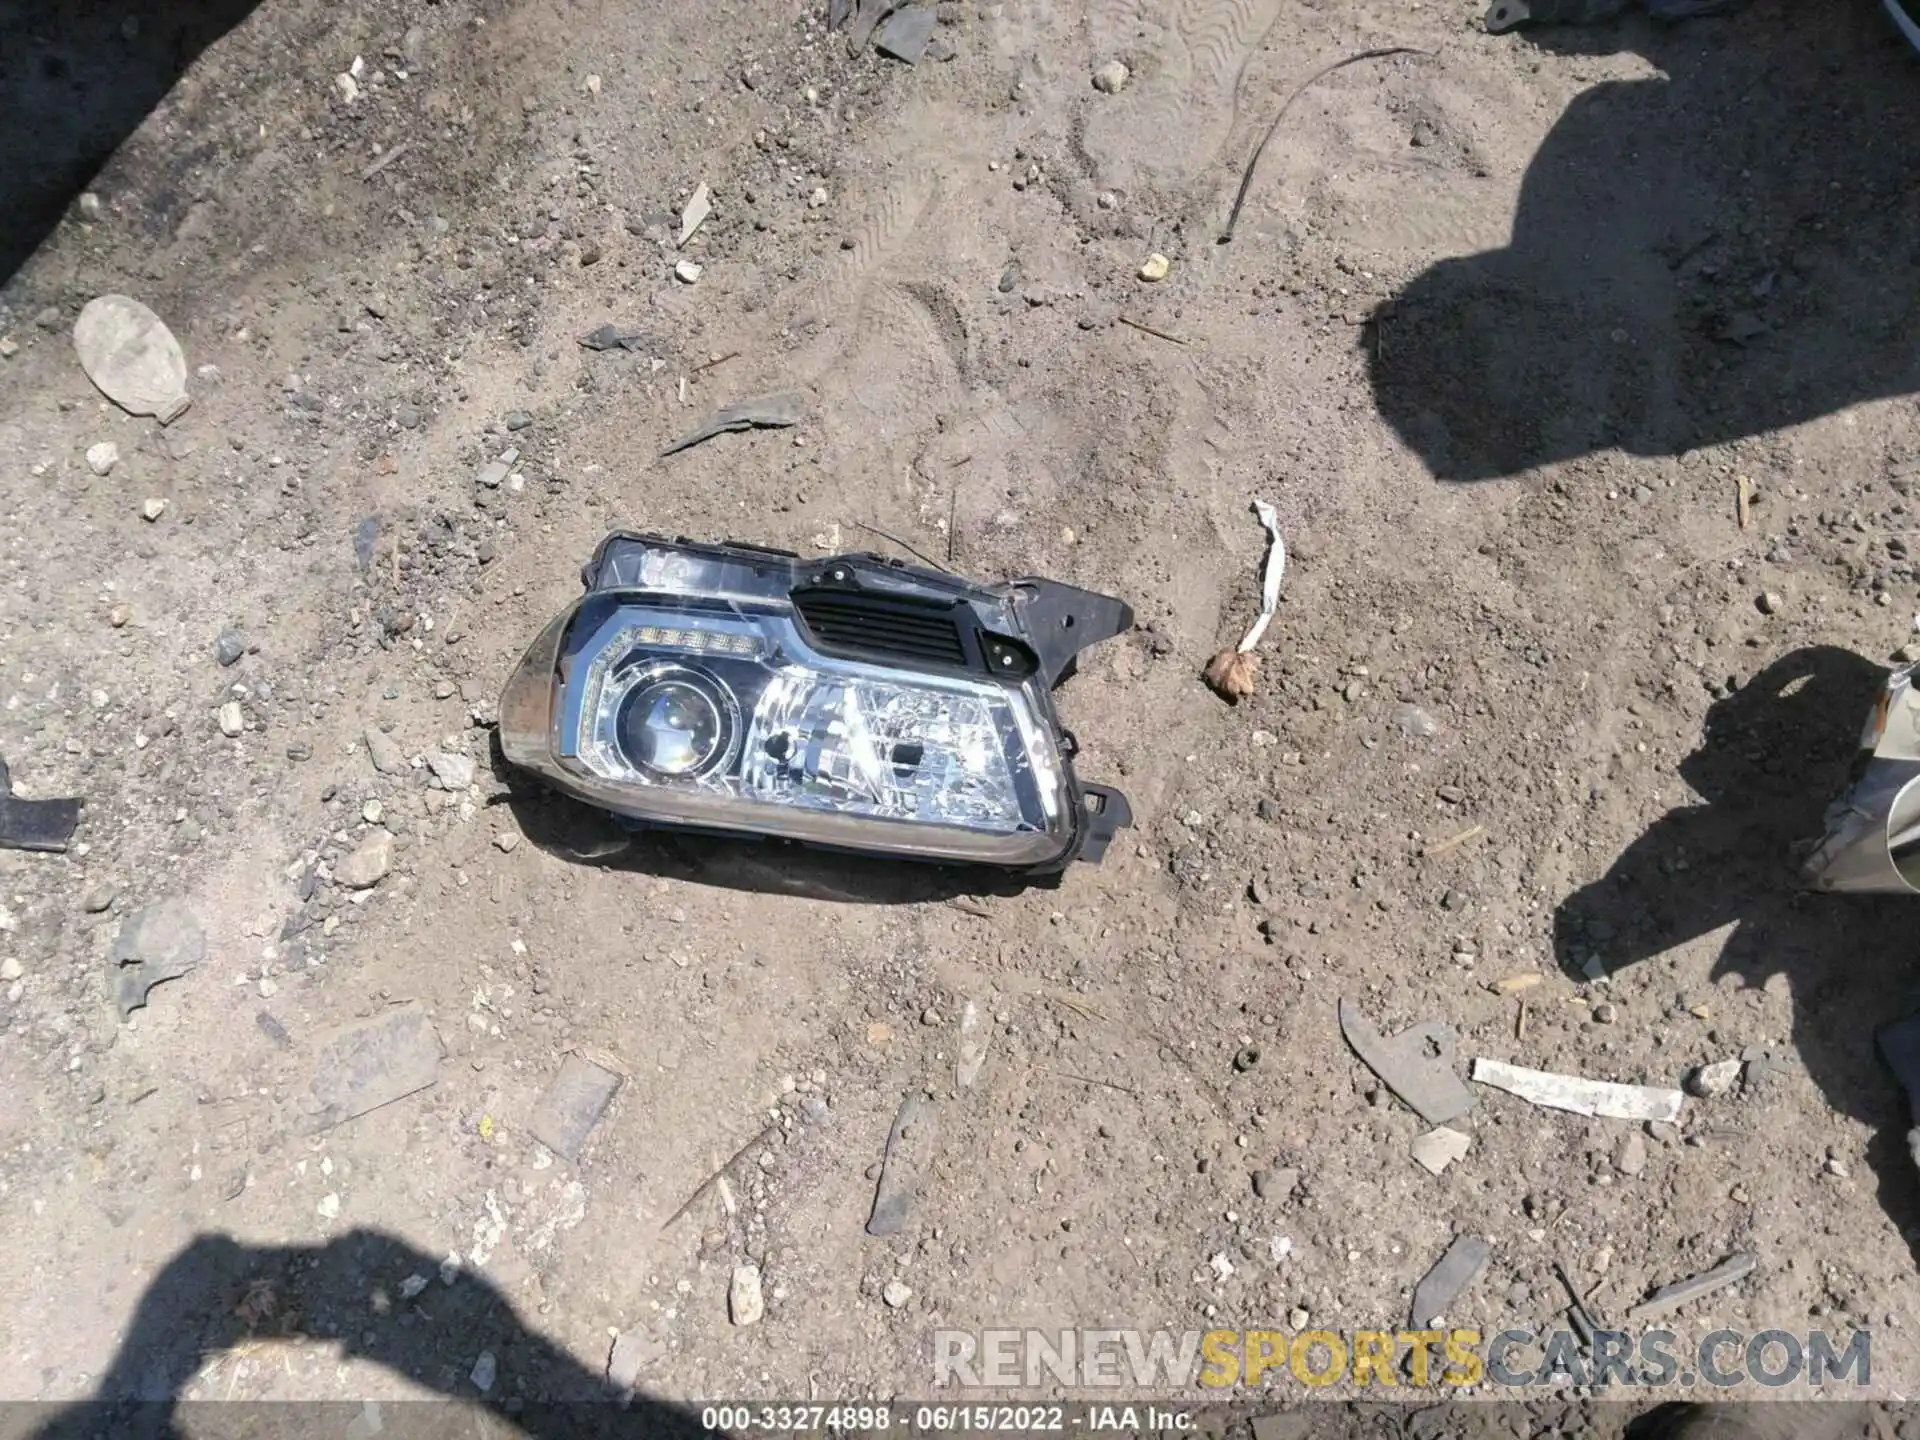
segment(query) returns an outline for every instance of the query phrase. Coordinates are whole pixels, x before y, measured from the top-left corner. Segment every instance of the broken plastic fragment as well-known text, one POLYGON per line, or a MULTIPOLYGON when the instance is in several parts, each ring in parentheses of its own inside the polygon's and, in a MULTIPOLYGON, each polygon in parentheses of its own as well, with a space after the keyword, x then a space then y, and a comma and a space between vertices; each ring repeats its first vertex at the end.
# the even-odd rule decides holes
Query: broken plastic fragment
POLYGON ((796 392, 783 392, 741 401, 716 411, 693 430, 662 452, 663 458, 701 443, 721 433, 759 428, 785 428, 799 423, 805 412, 805 398, 796 392))
POLYGON ((82 310, 74 326, 73 339, 80 364, 94 385, 117 405, 134 415, 153 415, 163 426, 178 418, 192 403, 185 389, 186 361, 177 339, 153 311, 138 301, 123 295, 112 294, 93 298, 82 310))

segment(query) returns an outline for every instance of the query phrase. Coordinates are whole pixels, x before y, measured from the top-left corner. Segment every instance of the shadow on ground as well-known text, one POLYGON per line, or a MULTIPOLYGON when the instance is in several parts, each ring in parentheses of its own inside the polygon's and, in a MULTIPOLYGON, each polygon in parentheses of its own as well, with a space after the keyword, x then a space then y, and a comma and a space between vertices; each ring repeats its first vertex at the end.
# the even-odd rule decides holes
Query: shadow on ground
POLYGON ((828 851, 776 839, 735 838, 659 830, 628 830, 609 814, 552 791, 510 770, 496 746, 495 772, 513 787, 506 801, 522 834, 537 847, 568 862, 706 884, 756 894, 782 895, 832 903, 903 905, 944 901, 967 896, 1019 894, 1022 890, 1057 888, 1060 874, 1024 877, 976 866, 958 866, 828 851))
POLYGON ((1885 668, 1836 647, 1808 647, 1781 658, 1709 709, 1700 747, 1680 765, 1681 775, 1706 803, 1674 809, 1629 846, 1604 877, 1570 896, 1555 915, 1555 947, 1560 965, 1577 977, 1588 954, 1599 954, 1613 972, 1638 964, 1665 966, 1673 976, 1672 1008, 1699 1000, 1661 956, 1672 948, 1731 925, 1710 978, 1733 975, 1756 987, 1781 974, 1791 991, 1794 1047, 1830 1107, 1875 1129, 1867 1160, 1881 1203, 1920 1260, 1920 1181, 1907 1148, 1908 1111, 1894 1080, 1875 1059, 1874 1030, 1920 1006, 1920 897, 1818 895, 1799 889, 1799 860, 1821 833, 1824 809, 1846 787, 1863 725, 1885 678, 1885 668))
MULTIPOLYGON (((690 1437, 705 1434, 696 1412, 640 1396, 624 1407, 600 1377, 521 1322, 506 1297, 484 1279, 465 1273, 450 1287, 437 1278, 438 1260, 387 1234, 362 1229, 316 1246, 248 1246, 223 1235, 200 1235, 150 1283, 93 1398, 52 1412, 40 1424, 11 1432, 42 1440, 89 1440, 95 1436, 168 1438, 187 1434, 469 1435, 494 1432, 467 1408, 484 1404, 518 1432, 542 1440, 606 1436, 690 1437), (181 1401, 192 1380, 211 1362, 259 1341, 328 1341, 345 1357, 374 1361, 432 1391, 468 1403, 460 1406, 407 1402, 370 1421, 361 1403, 240 1406, 181 1401), (493 1355, 497 1377, 483 1398, 470 1378, 482 1351, 493 1355), (400 1286, 412 1275, 431 1281, 415 1299, 403 1299, 400 1286)), ((270 1343, 257 1363, 278 1364, 270 1343)))
POLYGON ((170 0, 134 5, 93 0, 0 0, 0 285, 4 285, 30 257, 107 160, 165 96, 202 51, 247 18, 259 0, 170 0))
POLYGON ((1467 38, 1468 44, 1579 53, 1635 51, 1660 73, 1655 78, 1601 83, 1577 96, 1540 146, 1524 176, 1509 246, 1434 264, 1376 312, 1368 369, 1380 414, 1441 480, 1479 481, 1615 447, 1638 456, 1670 455, 1799 423, 1872 399, 1920 391, 1920 191, 1911 184, 1912 157, 1920 151, 1920 67, 1875 0, 1811 5, 1765 0, 1735 16, 1663 27, 1638 19, 1595 28, 1467 38))

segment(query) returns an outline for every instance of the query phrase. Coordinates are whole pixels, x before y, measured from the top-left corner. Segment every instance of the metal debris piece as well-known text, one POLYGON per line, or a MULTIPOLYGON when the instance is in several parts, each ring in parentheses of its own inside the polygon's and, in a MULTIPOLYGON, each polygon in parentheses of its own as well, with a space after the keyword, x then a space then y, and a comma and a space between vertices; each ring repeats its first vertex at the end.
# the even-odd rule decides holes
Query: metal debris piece
POLYGON ((443 1048, 425 1010, 417 1004, 406 1004, 335 1029, 323 1043, 315 1064, 312 1091, 321 1108, 315 1129, 327 1129, 429 1087, 436 1082, 443 1048))
POLYGON ((1588 1307, 1586 1297, 1574 1283, 1560 1262, 1556 1260, 1553 1265, 1554 1272, 1568 1295, 1570 1303, 1568 1313, 1571 1322, 1586 1348, 1591 1349, 1594 1343, 1595 1333, 1603 1327, 1597 1324, 1588 1307))
POLYGON ((858 0, 848 38, 848 50, 850 55, 857 56, 865 49, 876 27, 899 7, 901 0, 858 0))
POLYGON ((916 1198, 920 1185, 919 1161, 928 1156, 932 1130, 931 1107, 917 1091, 907 1094, 897 1111, 887 1139, 870 1217, 865 1228, 869 1235, 880 1237, 898 1234, 903 1227, 912 1201, 916 1198))
POLYGON ((1446 1127, 1438 1127, 1415 1138, 1410 1148, 1411 1157, 1432 1175, 1441 1175, 1453 1163, 1465 1157, 1470 1147, 1470 1137, 1465 1133, 1446 1127))
POLYGON ((148 307, 126 295, 108 294, 89 301, 76 320, 72 336, 80 364, 90 380, 108 399, 132 415, 152 415, 165 426, 183 414, 191 403, 185 387, 186 363, 181 347, 165 323, 148 307))
POLYGON ((872 43, 880 53, 912 65, 917 63, 926 49, 937 22, 936 12, 928 6, 909 6, 895 11, 875 33, 872 43))
POLYGON ((1414 1328, 1423 1329, 1446 1313, 1447 1309, 1480 1274, 1490 1257, 1490 1244, 1478 1236, 1462 1235, 1456 1237, 1447 1250, 1417 1284, 1411 1305, 1410 1320, 1414 1328))
POLYGON ((558 1073, 538 1100, 528 1121, 528 1131, 534 1138, 565 1160, 575 1160, 621 1084, 621 1075, 574 1052, 566 1057, 558 1073))
POLYGON ((127 919, 116 938, 108 959, 110 978, 123 1020, 147 1003, 148 992, 157 984, 186 975, 205 959, 207 947, 203 926, 184 900, 172 897, 146 906, 127 919))
POLYGON ((1359 1057, 1391 1090, 1431 1125, 1444 1125, 1471 1112, 1475 1099, 1455 1072, 1457 1031, 1442 1022, 1424 1022, 1386 1040, 1350 1001, 1340 999, 1337 1011, 1343 1035, 1359 1057))
POLYGON ((676 247, 684 247, 711 213, 711 199, 709 186, 703 182, 699 185, 682 212, 676 247))
MULTIPOLYGON (((1617 18, 1635 6, 1636 0, 1494 0, 1482 22, 1488 34, 1502 34, 1524 24, 1555 26, 1584 26, 1600 24, 1617 18)), ((1747 0, 1646 0, 1646 8, 1651 18, 1664 23, 1731 13, 1743 7, 1747 0)))
POLYGON ((1685 1097, 1681 1091, 1667 1088, 1621 1084, 1524 1068, 1484 1058, 1473 1059, 1470 1077, 1476 1082, 1509 1092, 1534 1104, 1588 1116, 1672 1123, 1680 1119, 1685 1097))
POLYGON ((604 324, 588 334, 580 338, 578 343, 585 348, 597 351, 616 349, 635 350, 639 349, 644 338, 639 331, 624 331, 612 324, 604 324))
POLYGON ((40 852, 64 852, 78 823, 81 801, 77 798, 30 800, 13 795, 10 770, 4 757, 0 757, 0 847, 40 852))
POLYGON ((1710 1270, 1662 1287, 1647 1298, 1627 1311, 1627 1321, 1636 1324, 1663 1316, 1700 1297, 1743 1279, 1757 1267, 1758 1255, 1749 1252, 1737 1254, 1710 1270))
POLYGON ((697 445, 722 433, 761 428, 785 428, 798 424, 805 414, 805 398, 797 392, 782 392, 741 401, 716 411, 693 430, 662 452, 662 458, 697 445))

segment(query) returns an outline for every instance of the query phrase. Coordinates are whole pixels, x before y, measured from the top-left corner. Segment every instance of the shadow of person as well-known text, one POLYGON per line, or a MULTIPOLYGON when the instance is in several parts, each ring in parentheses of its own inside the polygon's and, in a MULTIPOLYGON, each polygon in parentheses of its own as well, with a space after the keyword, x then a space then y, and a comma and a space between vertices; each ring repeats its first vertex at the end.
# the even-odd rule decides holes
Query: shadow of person
POLYGON ((0 286, 10 279, 59 221, 69 204, 171 89, 197 55, 247 17, 259 0, 163 0, 154 4, 126 6, 87 3, 0 5, 0 286))
MULTIPOLYGON (((438 1261, 393 1236, 362 1228, 315 1246, 249 1246, 224 1235, 199 1235, 164 1267, 144 1291, 113 1360, 90 1398, 59 1409, 22 1433, 38 1440, 89 1440, 96 1435, 156 1440, 221 1432, 226 1426, 183 1425, 177 1410, 230 1411, 241 1407, 183 1402, 182 1395, 207 1362, 252 1339, 335 1341, 342 1356, 372 1360, 431 1391, 486 1407, 520 1433, 543 1440, 606 1436, 689 1437, 706 1434, 695 1411, 638 1395, 626 1406, 598 1375, 521 1322, 508 1299, 487 1280, 465 1273, 450 1287, 436 1279, 438 1261), (484 1398, 469 1378, 482 1351, 494 1356, 497 1380, 484 1398), (403 1299, 402 1284, 412 1275, 432 1280, 414 1299, 403 1299)), ((465 1406, 412 1404, 388 1407, 383 1432, 392 1436, 483 1433, 465 1406), (397 1425, 399 1410, 413 1423, 397 1425)), ((357 1402, 270 1407, 294 1413, 287 1433, 348 1434, 365 1408, 357 1402), (338 1424, 313 1421, 326 1410, 338 1424)), ((252 1417, 234 1433, 263 1434, 262 1407, 244 1407, 252 1417)))
MULTIPOLYGON (((1676 998, 1692 980, 1666 952, 1731 925, 1708 979, 1733 975, 1756 987, 1781 974, 1792 993, 1794 1047, 1830 1108, 1875 1127, 1867 1158, 1882 1204, 1920 1260, 1920 1183, 1906 1146, 1907 1111, 1896 1086, 1874 1058, 1873 1031, 1920 1004, 1920 968, 1914 940, 1920 897, 1815 894, 1800 889, 1799 861, 1822 832, 1825 807, 1848 786, 1862 727, 1885 679, 1885 668, 1837 647, 1807 647, 1780 658, 1709 708, 1701 742, 1679 771, 1705 803, 1675 808, 1627 847, 1604 876, 1565 899, 1554 915, 1555 958, 1570 975, 1584 979, 1588 957, 1598 956, 1612 974, 1639 963, 1666 966, 1676 998)), ((1776 1084, 1763 1058, 1754 1083, 1776 1084)))
POLYGON ((1652 78, 1602 82, 1576 96, 1528 163, 1507 247, 1435 263, 1375 311, 1367 364, 1378 412, 1438 478, 1457 482, 1493 478, 1615 447, 1640 456, 1668 456, 1813 419, 1868 400, 1920 390, 1920 350, 1911 343, 1920 309, 1920 194, 1909 184, 1911 157, 1920 145, 1920 95, 1911 54, 1875 0, 1841 0, 1826 6, 1757 5, 1735 16, 1664 27, 1639 19, 1583 30, 1544 30, 1471 42, 1581 53, 1617 48, 1640 53, 1659 73, 1652 78))

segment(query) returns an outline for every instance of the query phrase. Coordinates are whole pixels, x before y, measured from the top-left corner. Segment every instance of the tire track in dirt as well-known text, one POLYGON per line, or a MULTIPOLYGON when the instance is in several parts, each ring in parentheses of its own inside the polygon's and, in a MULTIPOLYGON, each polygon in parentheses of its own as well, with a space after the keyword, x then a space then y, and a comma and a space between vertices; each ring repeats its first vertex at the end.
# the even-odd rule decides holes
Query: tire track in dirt
POLYGON ((1235 123, 1240 83, 1248 64, 1279 16, 1279 0, 1184 0, 1175 6, 1162 36, 1139 46, 1130 6, 1111 0, 1097 7, 1089 25, 1094 60, 1129 54, 1138 77, 1125 93, 1096 101, 1086 129, 1085 148, 1096 163, 1102 183, 1125 186, 1137 179, 1177 183, 1193 179, 1213 161, 1235 123))

